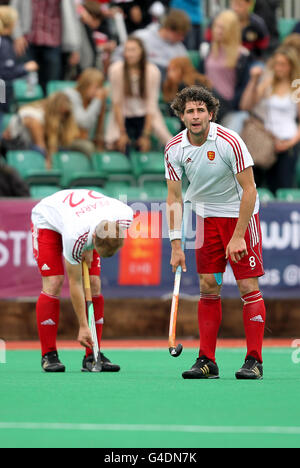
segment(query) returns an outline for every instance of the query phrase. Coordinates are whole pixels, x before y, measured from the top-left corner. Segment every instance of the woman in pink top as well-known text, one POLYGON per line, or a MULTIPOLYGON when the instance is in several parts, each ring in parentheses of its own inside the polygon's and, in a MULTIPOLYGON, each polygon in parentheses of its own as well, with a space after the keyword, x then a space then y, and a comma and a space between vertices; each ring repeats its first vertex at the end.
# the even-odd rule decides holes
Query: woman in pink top
POLYGON ((168 130, 159 109, 158 104, 160 89, 161 77, 159 69, 153 64, 147 61, 145 49, 141 40, 135 37, 130 37, 127 41, 124 48, 124 60, 114 63, 109 70, 109 79, 111 87, 112 103, 112 112, 109 123, 107 127, 106 142, 108 149, 114 149, 128 154, 130 148, 138 149, 143 152, 149 151, 151 147, 150 137, 152 132, 156 134, 162 145, 166 144, 172 136, 168 130))
POLYGON ((213 85, 214 93, 220 101, 221 105, 218 121, 220 121, 230 112, 239 110, 239 105, 242 94, 249 80, 249 72, 251 61, 250 54, 242 45, 242 34, 239 20, 236 14, 230 10, 225 10, 218 15, 213 22, 212 31, 212 41, 210 47, 206 52, 202 52, 202 56, 204 55, 204 72, 213 85))

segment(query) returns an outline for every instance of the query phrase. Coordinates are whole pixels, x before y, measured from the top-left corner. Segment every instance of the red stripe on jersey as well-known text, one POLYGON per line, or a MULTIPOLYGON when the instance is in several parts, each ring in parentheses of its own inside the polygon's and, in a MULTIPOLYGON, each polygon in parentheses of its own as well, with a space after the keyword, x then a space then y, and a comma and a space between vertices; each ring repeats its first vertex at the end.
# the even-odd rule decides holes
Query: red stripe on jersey
POLYGON ((177 174, 175 170, 169 161, 167 152, 168 152, 171 147, 181 142, 182 140, 182 134, 179 134, 170 141, 166 148, 165 152, 165 156, 170 179, 174 181, 180 181, 180 179, 177 174))
POLYGON ((179 181, 180 179, 177 174, 173 167, 172 166, 168 160, 167 163, 168 169, 169 171, 170 179, 174 181, 179 181))
POLYGON ((74 245, 72 253, 72 255, 75 261, 76 261, 79 263, 81 263, 81 257, 83 248, 87 241, 89 231, 78 238, 74 245))
POLYGON ((174 145, 180 143, 182 140, 182 134, 180 134, 178 135, 171 140, 170 141, 167 145, 165 149, 165 153, 174 145))
POLYGON ((180 179, 177 174, 175 170, 171 164, 168 158, 168 156, 166 153, 166 161, 169 174, 170 179, 174 181, 179 181, 180 179))
POLYGON ((218 131, 218 135, 222 137, 231 144, 232 148, 233 147, 237 162, 237 168, 238 172, 244 171, 245 167, 244 160, 242 150, 239 142, 238 139, 231 134, 227 132, 220 128, 218 128, 217 133, 218 131), (232 142, 233 144, 230 143, 232 142))

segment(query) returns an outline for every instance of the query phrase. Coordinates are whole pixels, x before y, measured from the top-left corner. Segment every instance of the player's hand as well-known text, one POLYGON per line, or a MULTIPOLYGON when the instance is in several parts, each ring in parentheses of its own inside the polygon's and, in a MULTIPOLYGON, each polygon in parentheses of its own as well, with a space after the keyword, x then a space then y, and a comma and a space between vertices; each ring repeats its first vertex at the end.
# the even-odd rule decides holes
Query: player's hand
POLYGON ((172 252, 170 264, 171 264, 173 273, 175 273, 178 267, 181 266, 183 272, 187 272, 185 255, 182 249, 180 248, 173 247, 172 250, 172 252))
POLYGON ((92 349, 94 344, 93 341, 91 332, 89 327, 87 326, 81 326, 79 330, 78 340, 80 344, 84 347, 86 347, 92 349))
POLYGON ((238 263, 243 258, 248 255, 248 253, 246 243, 244 238, 232 238, 227 247, 226 252, 226 259, 231 259, 234 263, 238 263))
POLYGON ((89 250, 91 251, 87 251, 83 252, 82 257, 82 262, 86 262, 87 265, 90 270, 92 264, 93 258, 93 250, 89 250))

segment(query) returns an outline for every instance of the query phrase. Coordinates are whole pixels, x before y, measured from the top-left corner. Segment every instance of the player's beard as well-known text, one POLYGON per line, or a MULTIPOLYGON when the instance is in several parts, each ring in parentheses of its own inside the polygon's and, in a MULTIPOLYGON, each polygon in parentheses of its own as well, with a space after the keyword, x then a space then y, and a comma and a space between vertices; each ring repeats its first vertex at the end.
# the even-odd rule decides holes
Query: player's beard
POLYGON ((198 123, 202 125, 201 126, 199 129, 200 130, 193 130, 193 125, 191 122, 190 125, 188 127, 188 129, 190 133, 195 139, 200 140, 204 139, 206 137, 209 127, 210 123, 209 119, 206 121, 202 121, 198 123))

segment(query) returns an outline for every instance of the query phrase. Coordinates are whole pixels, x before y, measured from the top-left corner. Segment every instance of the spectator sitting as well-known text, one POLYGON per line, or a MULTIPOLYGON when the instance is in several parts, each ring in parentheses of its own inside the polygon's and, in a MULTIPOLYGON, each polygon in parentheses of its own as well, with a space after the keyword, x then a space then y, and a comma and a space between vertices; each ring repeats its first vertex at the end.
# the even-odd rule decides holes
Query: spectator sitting
POLYGON ((71 53, 69 60, 72 65, 79 63, 80 33, 79 19, 77 13, 75 0, 29 0, 11 0, 11 6, 17 9, 19 16, 19 20, 14 31, 15 47, 18 56, 22 57, 26 56, 36 61, 39 65, 39 82, 46 96, 47 89, 47 83, 52 80, 59 80, 61 76, 61 53, 66 52, 71 53))
POLYGON ((80 128, 82 141, 79 144, 78 150, 85 152, 86 154, 90 154, 96 150, 103 150, 103 128, 105 112, 106 107, 105 102, 108 91, 103 87, 104 79, 102 72, 94 68, 88 68, 80 75, 77 81, 77 86, 74 88, 67 88, 63 90, 70 100, 72 104, 74 117, 79 128, 80 128), (89 141, 91 130, 95 135, 94 145, 89 141))
POLYGON ((18 64, 16 55, 14 51, 11 35, 15 26, 18 16, 18 14, 16 10, 8 6, 0 6, 0 79, 5 82, 5 98, 5 102, 0 103, 0 135, 2 128, 2 117, 4 113, 9 113, 11 109, 10 108, 13 101, 13 80, 25 76, 30 72, 35 71, 39 68, 36 62, 31 61, 24 64, 18 64))
MULTIPOLYGON (((172 58, 188 55, 186 47, 184 46, 182 42, 189 31, 191 26, 188 16, 183 12, 179 10, 171 10, 167 16, 163 20, 161 25, 156 23, 152 24, 146 28, 135 32, 134 36, 142 40, 146 49, 148 60, 153 63, 160 69, 162 76, 162 80, 164 80, 167 68, 169 63, 172 58)), ((112 57, 113 62, 120 58, 122 52, 122 48, 118 47, 112 57)))
MULTIPOLYGON (((292 83, 300 77, 300 70, 299 59, 294 48, 290 47, 280 47, 274 54, 269 64, 269 69, 270 73, 266 73, 262 81, 263 69, 259 67, 254 67, 251 71, 251 78, 242 98, 241 107, 246 110, 250 111, 254 109, 256 113, 260 112, 260 116, 264 121, 266 129, 270 131, 274 136, 277 159, 274 165, 266 173, 266 182, 269 189, 274 193, 280 188, 292 188, 294 185, 295 172, 298 154, 297 153, 297 146, 300 141, 300 126, 298 122, 300 115, 300 104, 294 97, 295 92, 292 87, 292 83)), ((256 169, 256 176, 261 178, 263 176, 256 169)))
POLYGON ((12 117, 8 127, 3 134, 3 139, 2 143, 5 150, 32 149, 40 152, 46 157, 46 166, 51 169, 52 163, 52 155, 60 149, 73 149, 72 144, 80 136, 79 129, 75 121, 70 100, 65 94, 58 92, 41 101, 34 102, 19 109, 18 114, 12 117))
POLYGON ((184 41, 184 43, 189 50, 198 50, 200 45, 202 41, 202 25, 203 19, 202 0, 171 0, 170 4, 171 8, 177 9, 185 11, 188 15, 190 19, 192 24, 191 29, 188 34, 184 41))
MULTIPOLYGON (((179 92, 187 86, 200 85, 211 88, 212 87, 211 82, 206 76, 198 72, 198 70, 194 67, 189 58, 185 57, 179 57, 171 60, 168 67, 166 79, 163 84, 163 98, 165 102, 169 104, 169 115, 174 116, 173 112, 170 105, 175 98, 177 93, 179 92)), ((182 123, 182 131, 185 127, 182 123)))
POLYGON ((270 35, 265 22, 261 17, 251 12, 254 4, 254 0, 231 0, 231 9, 236 13, 239 18, 242 29, 242 43, 251 53, 254 59, 258 61, 264 60, 268 50, 270 42, 270 35))
MULTIPOLYGON (((241 37, 241 29, 239 20, 236 14, 230 10, 225 10, 218 15, 215 19, 212 26, 212 41, 209 49, 203 47, 204 69, 205 74, 212 84, 215 93, 221 104, 218 119, 219 123, 230 113, 238 111, 241 97, 249 79, 249 71, 251 64, 251 57, 248 50, 242 46, 241 37)), ((227 126, 239 133, 240 129, 236 127, 236 123, 232 122, 227 122, 227 126)), ((240 120, 232 117, 235 121, 240 120)))
POLYGON ((116 149, 129 155, 129 145, 133 145, 140 151, 149 151, 151 147, 150 137, 153 130, 164 146, 172 136, 168 130, 159 109, 158 104, 161 77, 159 70, 154 64, 150 63, 146 60, 146 52, 142 41, 136 37, 131 36, 125 44, 124 51, 124 60, 114 63, 109 70, 109 79, 111 86, 112 101, 113 111, 107 128, 106 137, 106 142, 109 149, 116 149))

